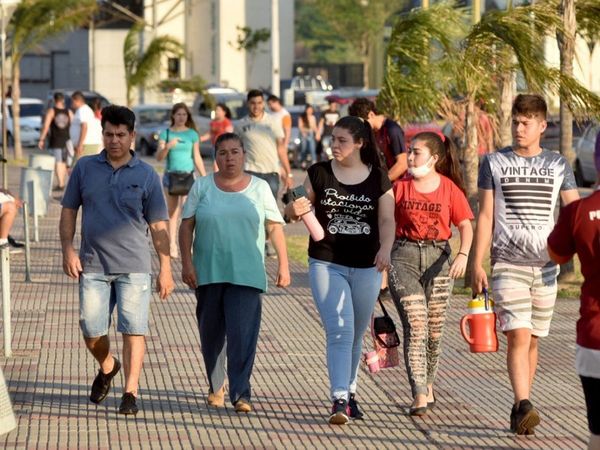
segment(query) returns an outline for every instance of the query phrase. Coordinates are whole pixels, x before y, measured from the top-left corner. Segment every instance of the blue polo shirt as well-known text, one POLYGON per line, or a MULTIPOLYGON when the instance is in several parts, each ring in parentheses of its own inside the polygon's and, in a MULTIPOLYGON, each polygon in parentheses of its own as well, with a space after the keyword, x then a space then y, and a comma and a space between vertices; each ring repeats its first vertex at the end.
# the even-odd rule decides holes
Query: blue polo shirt
POLYGON ((152 167, 138 158, 134 152, 130 161, 125 165, 115 170, 106 158, 106 153, 104 149, 100 154, 82 157, 74 167, 62 200, 62 207, 76 210, 82 206, 81 244, 80 257, 84 272, 112 274, 123 273, 151 273, 151 260, 148 224, 169 219, 159 177, 152 167))

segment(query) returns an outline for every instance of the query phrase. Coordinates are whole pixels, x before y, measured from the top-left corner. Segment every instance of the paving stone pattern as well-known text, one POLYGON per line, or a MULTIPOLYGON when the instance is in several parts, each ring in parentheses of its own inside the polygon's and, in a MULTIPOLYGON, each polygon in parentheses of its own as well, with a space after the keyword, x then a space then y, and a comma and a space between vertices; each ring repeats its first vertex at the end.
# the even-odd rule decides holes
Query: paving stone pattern
MULTIPOLYGON (((0 437, 0 448, 84 449, 156 449, 253 447, 258 448, 565 448, 586 448, 587 434, 583 396, 573 368, 574 332, 578 301, 558 300, 550 337, 542 340, 539 369, 532 399, 543 417, 535 437, 514 437, 508 430, 511 395, 505 368, 505 339, 496 354, 470 354, 457 325, 466 308, 467 298, 452 298, 444 339, 444 348, 436 389, 437 407, 422 419, 407 416, 410 393, 403 366, 370 374, 361 367, 358 400, 367 417, 346 426, 331 426, 325 422, 330 408, 325 360, 324 334, 310 294, 305 267, 292 264, 293 286, 285 290, 272 287, 264 298, 263 319, 253 379, 253 414, 237 415, 229 404, 223 409, 209 408, 206 403, 208 385, 201 358, 195 315, 195 298, 180 280, 180 262, 173 264, 178 287, 168 301, 153 298, 150 335, 141 382, 140 413, 134 418, 116 414, 124 381, 121 371, 108 398, 99 406, 89 403, 89 388, 98 367, 85 349, 78 326, 77 284, 63 275, 58 233, 59 204, 55 198, 46 217, 41 219, 40 242, 32 245, 32 283, 24 283, 24 254, 11 255, 12 280, 13 358, 0 357, 18 421, 17 430, 0 437)), ((121 356, 121 342, 113 327, 110 333, 114 350, 121 356)), ((272 282, 276 268, 274 260, 267 261, 272 282)), ((15 236, 22 236, 21 220, 15 224, 15 236)), ((401 328, 393 307, 388 308, 401 328)))

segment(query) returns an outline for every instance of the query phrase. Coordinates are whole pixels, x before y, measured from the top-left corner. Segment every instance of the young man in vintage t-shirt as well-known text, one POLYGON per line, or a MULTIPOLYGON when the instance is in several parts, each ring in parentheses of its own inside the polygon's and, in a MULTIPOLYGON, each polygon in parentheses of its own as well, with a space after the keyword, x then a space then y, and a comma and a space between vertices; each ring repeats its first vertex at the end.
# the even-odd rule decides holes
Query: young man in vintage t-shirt
POLYGON ((512 111, 513 146, 487 155, 483 158, 479 173, 479 209, 475 239, 472 285, 475 294, 488 287, 488 279, 482 264, 491 239, 492 290, 500 328, 507 336, 507 368, 514 395, 514 403, 510 416, 510 430, 518 434, 534 434, 534 427, 540 423, 539 413, 529 400, 538 360, 538 338, 548 336, 557 290, 558 266, 550 260, 546 247, 546 240, 554 224, 554 211, 559 195, 564 205, 579 198, 572 169, 564 157, 557 153, 541 148, 540 139, 546 128, 547 105, 540 95, 520 94, 514 101, 512 111))

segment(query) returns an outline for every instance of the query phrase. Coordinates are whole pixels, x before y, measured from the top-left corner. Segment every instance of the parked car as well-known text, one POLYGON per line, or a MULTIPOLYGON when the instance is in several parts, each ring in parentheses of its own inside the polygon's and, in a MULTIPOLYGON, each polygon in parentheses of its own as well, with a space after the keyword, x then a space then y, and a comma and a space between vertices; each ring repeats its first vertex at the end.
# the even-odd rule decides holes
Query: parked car
POLYGON ((348 110, 353 101, 360 97, 364 97, 374 102, 375 102, 379 93, 379 89, 374 89, 352 88, 348 87, 334 90, 326 96, 327 102, 334 101, 339 104, 339 108, 340 116, 343 117, 349 115, 348 110))
MULTIPOLYGON (((235 122, 248 114, 246 95, 230 88, 209 88, 210 99, 200 94, 196 98, 192 107, 192 114, 200 136, 210 131, 210 123, 214 118, 214 107, 219 103, 225 104, 231 111, 232 116, 231 120, 235 125, 235 122)), ((202 156, 212 156, 213 152, 212 145, 210 141, 200 143, 200 148, 202 156)))
MULTIPOLYGON (((560 149, 560 120, 558 116, 549 116, 547 119, 547 127, 542 136, 541 142, 541 146, 550 150, 558 152, 560 149)), ((584 131, 589 124, 589 122, 579 123, 573 120, 573 141, 574 145, 584 132, 584 131)))
POLYGON ((299 75, 288 79, 281 80, 281 86, 282 100, 286 106, 310 104, 316 107, 327 103, 326 98, 332 91, 332 85, 320 76, 303 75, 299 75))
POLYGON ((576 155, 575 170, 575 176, 578 186, 589 186, 595 183, 597 178, 597 172, 594 159, 595 145, 597 137, 600 132, 600 123, 593 123, 588 125, 582 135, 577 141, 575 148, 576 155))
POLYGON ((146 104, 136 106, 132 109, 136 117, 136 133, 135 150, 141 155, 147 156, 152 155, 156 152, 160 133, 170 125, 170 113, 172 108, 172 104, 146 104))
MULTIPOLYGON (((62 92, 65 97, 65 104, 67 108, 71 108, 71 95, 79 89, 70 89, 53 89, 48 91, 46 105, 46 109, 52 107, 54 102, 53 97, 56 92, 62 92)), ((85 102, 93 109, 93 104, 96 99, 100 99, 102 109, 112 103, 108 99, 101 94, 95 91, 80 90, 85 98, 85 102)))
MULTIPOLYGON (((37 145, 39 139, 42 123, 42 116, 44 104, 41 100, 32 98, 20 98, 19 103, 20 107, 20 111, 19 115, 20 119, 20 130, 21 144, 24 146, 32 147, 37 145)), ((9 146, 13 144, 13 103, 12 99, 7 99, 6 104, 8 112, 7 119, 7 133, 9 146)), ((0 142, 2 142, 2 137, 0 132, 0 142)))

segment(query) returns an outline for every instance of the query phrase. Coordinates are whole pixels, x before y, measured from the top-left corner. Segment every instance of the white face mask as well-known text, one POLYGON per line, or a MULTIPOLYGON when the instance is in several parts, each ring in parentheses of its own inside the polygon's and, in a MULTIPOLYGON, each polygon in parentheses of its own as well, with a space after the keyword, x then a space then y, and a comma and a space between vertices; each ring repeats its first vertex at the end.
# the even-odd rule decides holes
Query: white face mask
POLYGON ((415 178, 421 178, 427 175, 432 170, 432 166, 429 166, 430 161, 432 160, 433 156, 431 156, 426 163, 420 166, 414 167, 409 167, 407 172, 415 178))

